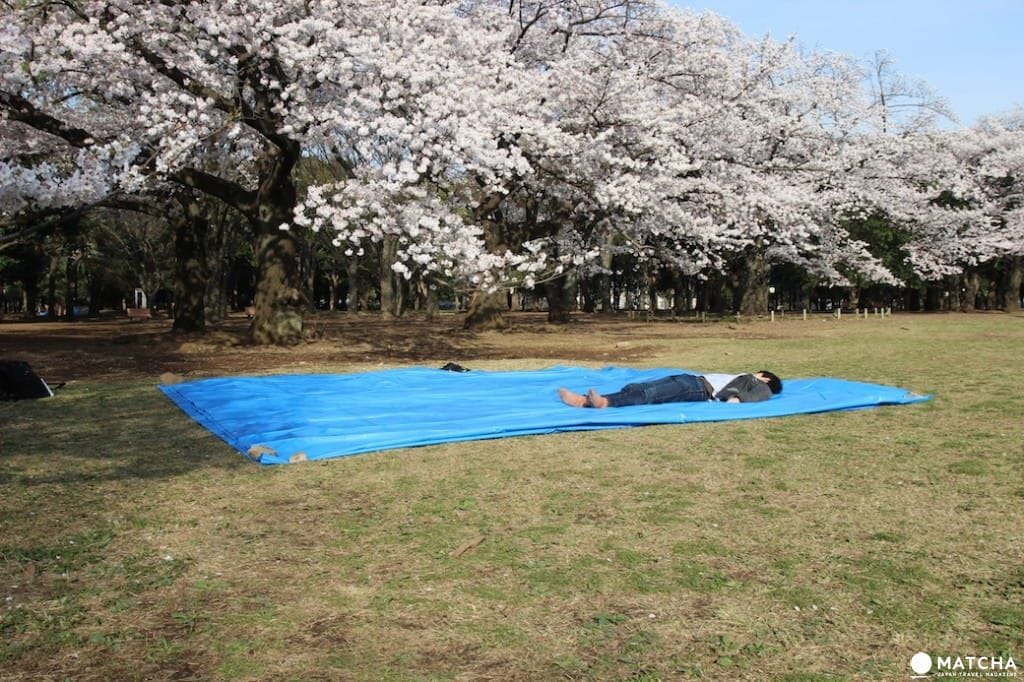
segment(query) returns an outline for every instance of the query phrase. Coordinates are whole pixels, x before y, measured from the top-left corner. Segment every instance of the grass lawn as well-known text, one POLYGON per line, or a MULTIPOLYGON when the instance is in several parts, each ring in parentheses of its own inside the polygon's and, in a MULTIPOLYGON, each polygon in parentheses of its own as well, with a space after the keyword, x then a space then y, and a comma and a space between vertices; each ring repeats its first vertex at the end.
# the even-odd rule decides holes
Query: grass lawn
MULTIPOLYGON (((451 360, 479 369, 528 369, 569 362, 737 371, 767 367, 786 377, 826 375, 896 385, 936 397, 919 405, 777 419, 560 434, 407 449, 273 468, 253 465, 195 424, 154 389, 159 373, 77 379, 48 400, 0 404, 0 679, 439 680, 909 679, 912 654, 1013 657, 1024 673, 1024 406, 1021 395, 1022 315, 976 314, 713 323, 581 321, 556 329, 532 323, 509 333, 463 336, 420 324, 394 327, 392 334, 419 335, 428 351, 396 355, 394 336, 385 344, 360 336, 360 357, 345 354, 368 321, 346 317, 345 329, 295 350, 206 347, 213 370, 222 358, 227 372, 354 371, 414 362, 434 367, 451 360)), ((118 344, 115 337, 81 341, 83 354, 138 354, 143 346, 118 344)), ((165 340, 180 350, 174 370, 185 373, 205 342, 165 340)), ((31 333, 17 337, 29 358, 31 333)))

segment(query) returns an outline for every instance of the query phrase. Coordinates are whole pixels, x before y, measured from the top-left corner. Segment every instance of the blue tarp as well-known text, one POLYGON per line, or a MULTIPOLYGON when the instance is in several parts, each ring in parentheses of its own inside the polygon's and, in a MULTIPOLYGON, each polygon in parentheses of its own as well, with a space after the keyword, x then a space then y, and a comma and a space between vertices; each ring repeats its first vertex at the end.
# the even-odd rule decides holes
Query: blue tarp
POLYGON ((266 465, 338 457, 388 449, 460 441, 571 431, 771 417, 919 402, 929 398, 899 388, 827 378, 786 379, 783 392, 766 402, 738 404, 712 403, 679 403, 598 410, 567 407, 560 402, 556 388, 564 386, 581 393, 592 387, 607 394, 630 382, 647 381, 683 371, 679 369, 587 368, 558 366, 536 371, 486 371, 454 372, 422 367, 337 375, 289 375, 219 378, 159 386, 161 390, 187 414, 237 450, 266 465))

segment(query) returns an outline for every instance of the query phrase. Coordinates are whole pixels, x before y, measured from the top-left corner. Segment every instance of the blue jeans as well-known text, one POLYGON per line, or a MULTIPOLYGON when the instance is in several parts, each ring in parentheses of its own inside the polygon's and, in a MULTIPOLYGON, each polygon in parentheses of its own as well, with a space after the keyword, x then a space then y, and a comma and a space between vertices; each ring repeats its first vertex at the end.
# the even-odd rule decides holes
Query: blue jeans
POLYGON ((609 407, 616 407, 647 404, 657 404, 675 402, 689 402, 708 401, 709 397, 703 381, 698 376, 687 374, 679 374, 648 382, 627 384, 619 391, 605 396, 609 402, 609 407))

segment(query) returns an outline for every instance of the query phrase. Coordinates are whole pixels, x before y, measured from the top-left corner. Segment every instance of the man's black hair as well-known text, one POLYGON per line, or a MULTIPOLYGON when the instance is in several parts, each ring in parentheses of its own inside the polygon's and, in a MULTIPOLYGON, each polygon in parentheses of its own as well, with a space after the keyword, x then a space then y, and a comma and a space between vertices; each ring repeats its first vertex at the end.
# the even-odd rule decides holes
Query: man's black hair
POLYGON ((760 370, 759 373, 768 378, 768 385, 772 393, 775 394, 781 393, 782 389, 782 381, 777 375, 767 370, 760 370))

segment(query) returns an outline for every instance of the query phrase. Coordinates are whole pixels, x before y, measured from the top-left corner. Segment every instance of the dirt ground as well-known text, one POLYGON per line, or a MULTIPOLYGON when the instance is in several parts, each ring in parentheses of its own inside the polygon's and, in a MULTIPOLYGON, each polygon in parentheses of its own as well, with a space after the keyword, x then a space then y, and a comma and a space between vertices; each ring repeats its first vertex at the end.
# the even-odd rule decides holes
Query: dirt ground
POLYGON ((169 318, 156 318, 143 322, 129 322, 126 318, 96 319, 74 322, 0 322, 0 359, 22 359, 31 364, 38 374, 50 382, 109 381, 174 374, 189 377, 310 370, 319 366, 340 365, 430 363, 450 361, 464 365, 483 358, 548 357, 555 358, 598 359, 603 351, 596 346, 592 352, 565 343, 565 333, 580 333, 583 326, 592 332, 628 334, 628 330, 611 330, 594 319, 563 327, 548 326, 544 314, 513 314, 511 327, 501 340, 498 332, 470 333, 462 330, 462 314, 443 314, 431 323, 415 316, 391 321, 374 314, 333 314, 309 315, 306 320, 308 341, 290 348, 250 346, 242 341, 249 322, 245 316, 230 316, 203 335, 172 333, 169 318), (524 344, 509 344, 508 335, 522 336, 524 344))
MULTIPOLYGON (((173 374, 191 377, 289 371, 312 371, 325 366, 458 363, 469 367, 474 361, 530 358, 597 362, 634 359, 644 356, 644 343, 660 336, 722 334, 722 326, 685 323, 629 321, 625 316, 607 317, 581 315, 568 325, 548 325, 545 314, 521 313, 509 315, 510 327, 504 331, 473 333, 462 330, 462 314, 444 314, 431 322, 415 316, 389 321, 376 314, 315 314, 306 318, 308 341, 291 348, 250 346, 242 341, 249 322, 243 315, 233 316, 215 325, 204 336, 174 333, 167 318, 131 322, 124 318, 65 322, 23 321, 8 320, 0 323, 0 360, 26 360, 47 382, 113 381, 173 374)), ((745 326, 744 334, 755 333, 745 326)))

